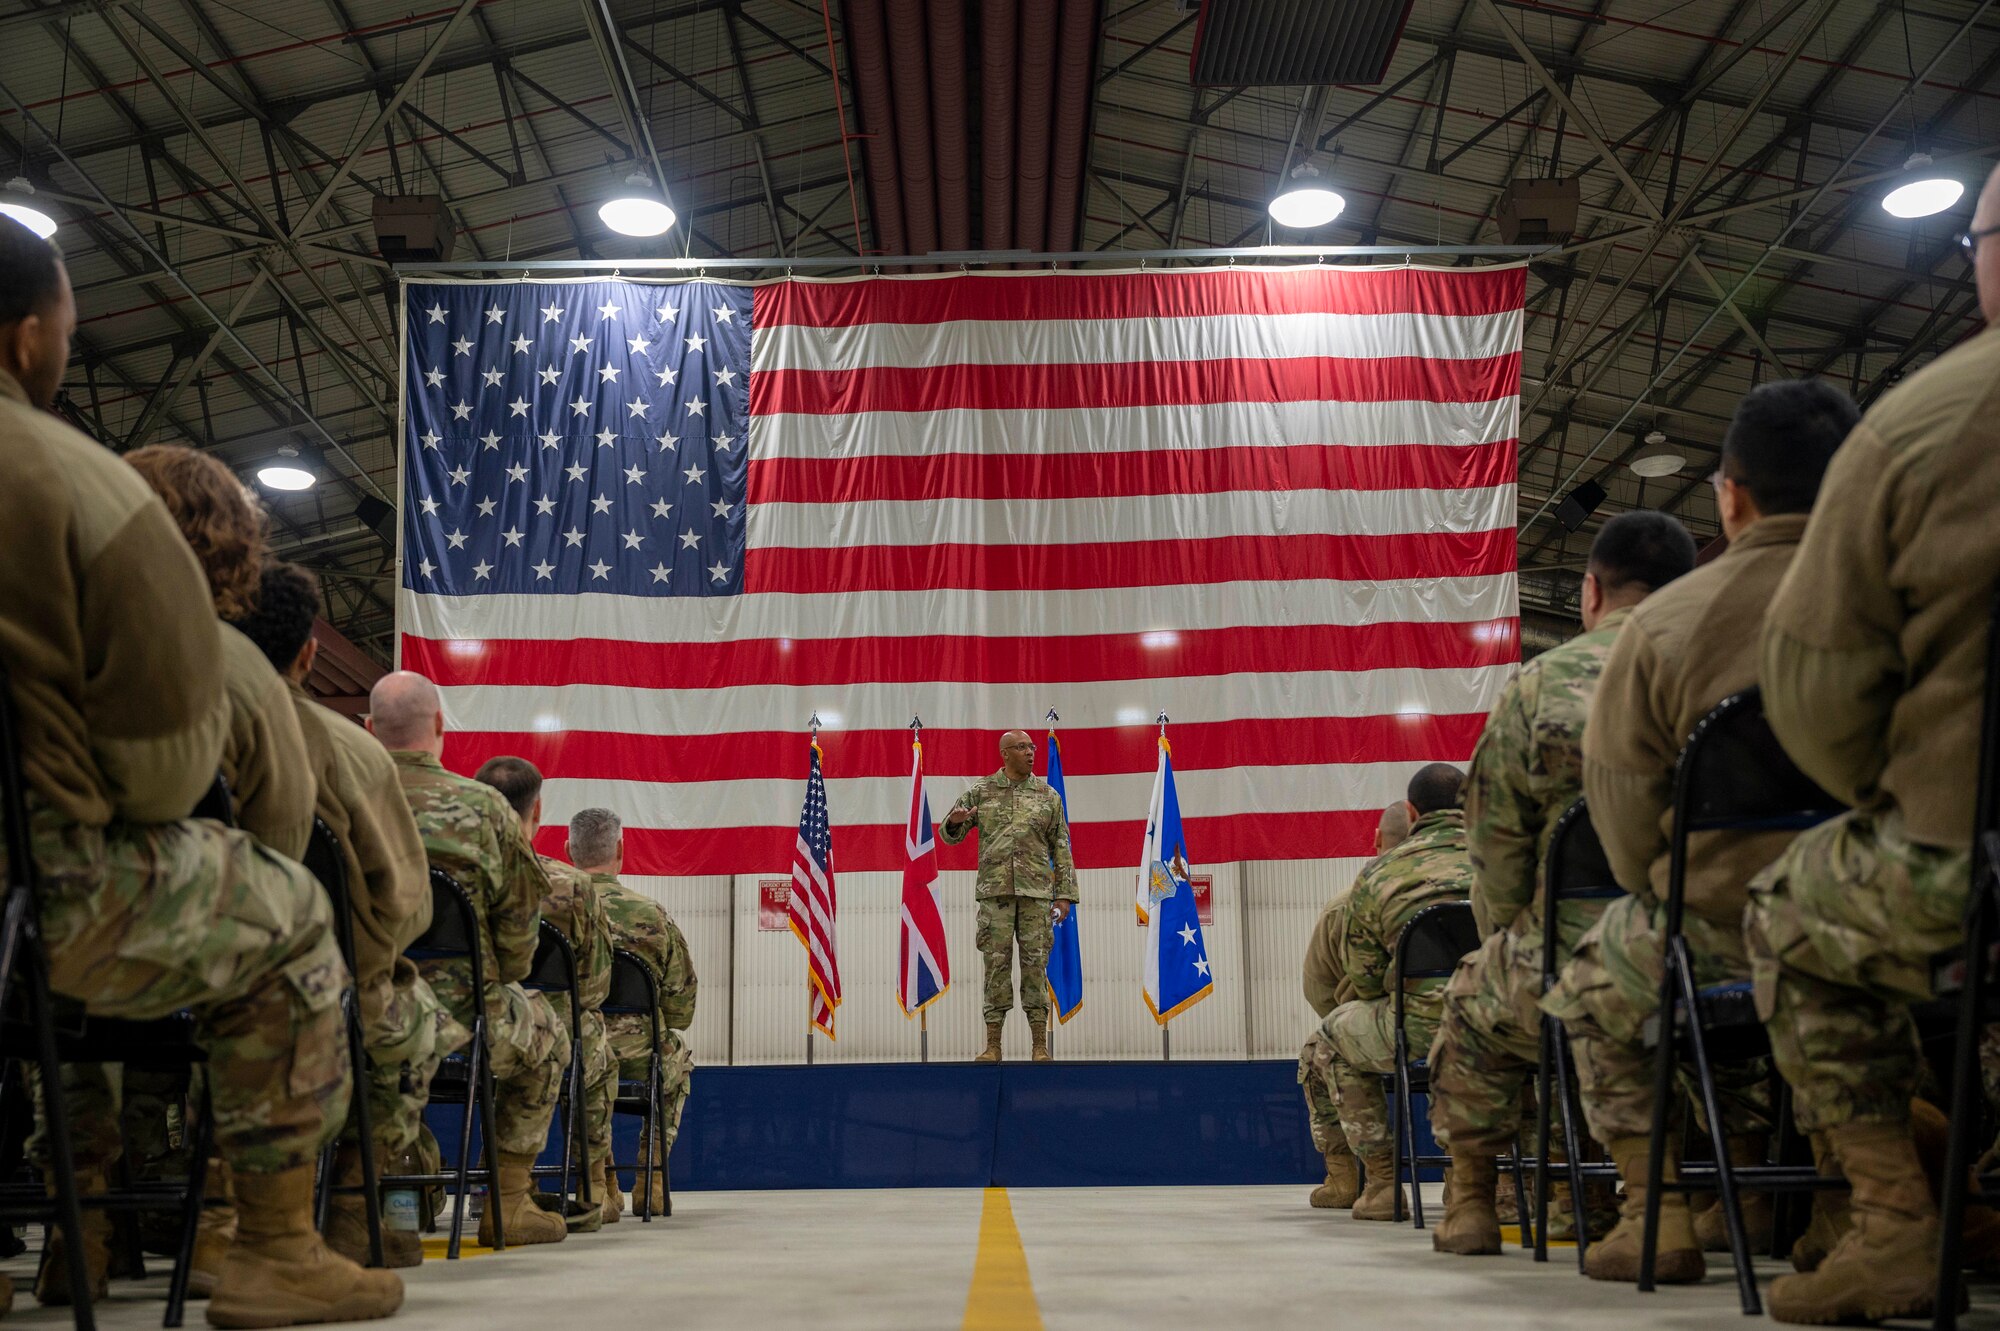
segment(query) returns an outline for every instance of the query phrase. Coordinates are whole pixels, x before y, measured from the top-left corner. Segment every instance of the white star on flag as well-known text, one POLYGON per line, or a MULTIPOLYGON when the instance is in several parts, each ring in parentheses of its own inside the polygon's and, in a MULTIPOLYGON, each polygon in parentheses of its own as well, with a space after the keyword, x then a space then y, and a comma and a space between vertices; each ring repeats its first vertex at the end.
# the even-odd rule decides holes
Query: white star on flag
POLYGON ((669 432, 663 432, 658 438, 656 442, 663 451, 675 449, 680 441, 679 437, 673 435, 669 432))
POLYGON ((687 412, 692 415, 705 415, 706 409, 705 401, 697 398, 689 401, 686 405, 687 412))
POLYGON ((516 354, 525 354, 529 352, 532 344, 530 339, 524 335, 519 335, 511 344, 516 354))
POLYGON ((717 323, 733 323, 733 308, 726 306, 713 308, 712 313, 717 323))
POLYGON ((1185 945, 1191 945, 1196 941, 1196 937, 1194 929, 1192 925, 1185 925, 1179 934, 1185 945))
POLYGON ((587 398, 580 394, 570 405, 574 415, 581 416, 587 414, 590 404, 587 398))
POLYGON ((434 432, 427 430, 425 434, 420 436, 420 440, 425 448, 429 450, 437 450, 442 438, 434 432))
POLYGON ((429 579, 434 574, 436 566, 427 557, 419 561, 418 569, 422 577, 429 579))
POLYGON ((635 484, 642 484, 646 473, 636 464, 624 470, 628 483, 635 484))
POLYGON ((724 582, 729 572, 729 566, 719 561, 714 565, 709 567, 709 571, 714 582, 724 582))
POLYGON ((587 352, 592 343, 592 339, 583 335, 578 335, 568 340, 573 349, 573 354, 580 354, 587 352))
POLYGON ((553 305, 541 308, 541 312, 546 323, 559 321, 564 313, 563 308, 553 305))
POLYGON ((656 565, 651 571, 653 577, 656 582, 663 582, 668 580, 670 576, 670 569, 662 562, 656 565))
POLYGON ((474 566, 474 571, 476 579, 482 579, 487 578, 493 566, 483 559, 474 566))
POLYGON ((509 404, 511 415, 516 416, 527 416, 530 404, 523 398, 518 398, 513 402, 509 404))
POLYGON ((632 355, 644 355, 650 347, 649 341, 641 334, 628 339, 628 344, 632 355))
POLYGON ((561 437, 552 430, 539 436, 541 442, 545 448, 559 448, 561 437))
POLYGON ((685 341, 688 350, 692 352, 704 351, 708 340, 697 334, 688 336, 685 341))
POLYGON ((580 463, 576 463, 567 468, 567 474, 572 482, 581 482, 585 480, 588 470, 580 463))
POLYGON ((680 539, 684 548, 695 548, 700 544, 701 536, 697 533, 690 531, 681 534, 680 539))
POLYGON ((673 384, 677 377, 677 370, 664 366, 656 372, 660 386, 668 386, 673 384))
POLYGON ((671 306, 663 306, 656 312, 660 322, 668 322, 678 317, 678 308, 671 306))
POLYGON ((508 482, 525 482, 529 471, 524 465, 516 464, 507 469, 508 482))
POLYGON ((421 511, 426 515, 435 515, 439 510, 438 502, 433 498, 425 497, 420 500, 421 511))
POLYGON ((596 437, 599 447, 615 447, 617 437, 616 433, 607 427, 599 432, 596 437))
POLYGON ((727 386, 732 385, 736 376, 733 369, 724 368, 713 373, 715 382, 719 386, 727 386))
POLYGON ((589 566, 595 578, 602 579, 607 578, 610 566, 601 560, 589 566))
POLYGON ((733 444, 734 436, 729 434, 719 434, 714 437, 713 443, 716 452, 728 452, 733 444))
POLYGON ((503 308, 496 306, 488 308, 485 312, 489 323, 499 324, 504 320, 505 312, 503 308))
POLYGON ((615 382, 620 372, 618 367, 608 364, 599 368, 600 382, 615 382))
POLYGON ((519 546, 524 534, 516 528, 510 527, 507 531, 502 533, 503 538, 508 546, 519 546))
POLYGON ((613 303, 607 302, 604 306, 597 307, 601 319, 608 320, 616 316, 620 311, 621 307, 613 303))
POLYGON ((1194 967, 1198 974, 1204 977, 1209 976, 1209 965, 1204 958, 1197 958, 1194 963, 1194 967))
POLYGON ((711 507, 717 516, 726 519, 730 516, 731 507, 727 500, 717 500, 712 503, 711 507))
POLYGON ((560 371, 552 365, 538 372, 542 382, 546 385, 554 385, 560 377, 560 371))
POLYGON ((441 324, 445 322, 446 311, 442 305, 432 306, 427 312, 430 322, 441 324))
POLYGON ((473 409, 470 403, 459 402, 461 403, 452 404, 451 409, 454 419, 468 419, 473 409))
POLYGON ((445 377, 441 370, 433 368, 426 371, 424 377, 428 387, 440 387, 445 377))
POLYGON ((531 566, 539 579, 551 579, 555 567, 547 561, 531 566))
POLYGON ((469 339, 461 338, 451 344, 456 355, 469 355, 473 345, 469 339))
POLYGON ((689 484, 700 484, 705 474, 705 470, 698 467, 691 466, 683 472, 689 484))
POLYGON ((495 501, 489 497, 478 502, 477 507, 480 516, 492 516, 497 506, 495 501))
POLYGON ((567 546, 581 546, 585 535, 582 531, 573 528, 564 533, 567 546))
POLYGON ((647 412, 649 404, 643 399, 635 399, 628 403, 628 411, 631 417, 643 418, 647 412))
POLYGON ((592 500, 593 510, 598 513, 608 513, 612 506, 611 500, 606 496, 598 496, 592 500))
POLYGON ((535 500, 534 505, 539 515, 545 516, 552 515, 556 505, 554 500, 545 496, 535 500))
POLYGON ((455 529, 446 535, 448 546, 453 549, 462 548, 467 538, 461 531, 455 529))
POLYGON ((656 517, 664 519, 669 517, 672 505, 667 501, 661 499, 655 501, 652 505, 652 510, 656 517))
POLYGON ((622 538, 627 549, 639 549, 643 539, 642 534, 635 529, 634 531, 624 534, 622 538))
POLYGON ((500 385, 504 377, 503 373, 497 369, 489 369, 481 372, 486 386, 496 386, 500 385))
POLYGON ((461 467, 454 469, 448 473, 450 483, 456 485, 466 484, 470 474, 467 469, 461 467))
POLYGON ((485 435, 481 437, 480 441, 487 450, 498 451, 501 440, 500 436, 496 433, 490 431, 485 435))

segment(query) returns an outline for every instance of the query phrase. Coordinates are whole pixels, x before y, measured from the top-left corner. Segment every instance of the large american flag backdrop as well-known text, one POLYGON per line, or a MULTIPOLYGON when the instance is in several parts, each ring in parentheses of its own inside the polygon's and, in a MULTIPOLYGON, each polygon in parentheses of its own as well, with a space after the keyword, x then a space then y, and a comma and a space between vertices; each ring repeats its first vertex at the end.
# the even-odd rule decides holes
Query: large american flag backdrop
MULTIPOLYGON (((1079 866, 1127 866, 1140 845, 1160 710, 1170 714, 1188 839, 1206 862, 1366 855, 1377 814, 1421 761, 1464 759, 1517 655, 1515 464, 1524 278, 1522 268, 1310 267, 770 281, 410 283, 405 286, 400 661, 443 687, 456 770, 503 752, 530 757, 546 774, 544 849, 557 851, 573 811, 604 804, 627 822, 627 872, 649 876, 782 872, 793 857, 811 714, 818 713, 839 869, 903 867, 911 716, 923 717, 930 779, 952 800, 965 780, 998 768, 997 735, 1060 712, 1079 866)), ((943 868, 971 867, 971 843, 940 850, 943 868)))

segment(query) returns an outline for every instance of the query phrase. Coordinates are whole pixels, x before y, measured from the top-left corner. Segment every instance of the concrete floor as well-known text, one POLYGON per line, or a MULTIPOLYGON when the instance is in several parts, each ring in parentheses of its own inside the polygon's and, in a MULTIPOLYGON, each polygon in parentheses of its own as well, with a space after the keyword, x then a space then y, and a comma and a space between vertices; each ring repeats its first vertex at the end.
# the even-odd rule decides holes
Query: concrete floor
MULTIPOLYGON (((1739 1320, 1727 1265, 1712 1268, 1707 1285, 1646 1295, 1581 1279, 1566 1248, 1541 1267, 1516 1249, 1497 1259, 1449 1259, 1431 1253, 1427 1234, 1306 1208, 1303 1188, 1016 1190, 1008 1194, 1042 1323, 1053 1331, 1140 1327, 1153 1331, 1330 1325, 1415 1331, 1461 1331, 1471 1318, 1482 1331, 1635 1328, 1698 1331, 1739 1320)), ((428 1331, 545 1331, 622 1323, 690 1328, 947 1328, 965 1325, 976 1257, 992 1260, 994 1237, 981 1244, 982 1193, 974 1189, 888 1192, 683 1193, 674 1217, 644 1227, 629 1216, 615 1227, 556 1246, 428 1263, 411 1273, 401 1322, 428 1331)), ((119 1282, 98 1323, 112 1331, 159 1326, 163 1278, 140 1284, 119 1282)), ((24 1256, 3 1265, 20 1286, 10 1325, 67 1326, 66 1310, 35 1308, 28 1290, 33 1264, 24 1256)), ((1967 1328, 2000 1329, 2000 1289, 1982 1288, 1967 1328)), ((1034 1326, 1014 1313, 986 1325, 1034 1326)), ((203 1325, 197 1303, 189 1325, 203 1325)))

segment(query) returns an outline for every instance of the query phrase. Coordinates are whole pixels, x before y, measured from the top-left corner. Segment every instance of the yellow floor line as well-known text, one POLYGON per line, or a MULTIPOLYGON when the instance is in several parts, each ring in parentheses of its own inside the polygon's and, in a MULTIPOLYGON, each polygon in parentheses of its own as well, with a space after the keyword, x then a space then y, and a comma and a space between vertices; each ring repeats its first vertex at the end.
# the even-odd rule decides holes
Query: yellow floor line
MULTIPOLYGON (((1503 1241, 1509 1247, 1519 1248, 1521 1238, 1521 1227, 1517 1224, 1504 1224, 1499 1227, 1503 1241)), ((1548 1244, 1549 1249, 1576 1247, 1575 1240, 1551 1239, 1548 1244)))
MULTIPOLYGON (((426 1260, 445 1260, 449 1247, 449 1237, 448 1232, 440 1237, 425 1236, 422 1240, 426 1260)), ((469 1231, 461 1240, 460 1251, 460 1260, 491 1254, 495 1249, 479 1244, 469 1231)))
POLYGON ((987 1188, 985 1194, 975 1265, 962 1324, 966 1331, 1041 1331, 1042 1323, 1024 1251, 1005 1188, 987 1188))

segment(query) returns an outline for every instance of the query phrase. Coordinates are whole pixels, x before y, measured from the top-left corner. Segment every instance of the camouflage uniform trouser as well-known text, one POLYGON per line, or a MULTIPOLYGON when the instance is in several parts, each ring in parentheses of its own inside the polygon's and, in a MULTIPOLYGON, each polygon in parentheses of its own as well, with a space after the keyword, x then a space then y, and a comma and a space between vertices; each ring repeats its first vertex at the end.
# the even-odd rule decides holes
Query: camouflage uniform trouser
MULTIPOLYGON (((670 1151, 677 1135, 686 1103, 691 1091, 692 1055, 681 1031, 663 1027, 660 1049, 663 1081, 662 1102, 663 1141, 657 1152, 661 1160, 670 1151)), ((605 1017, 607 1035, 619 1079, 643 1084, 648 1076, 651 1056, 650 1022, 643 1014, 625 1013, 605 1017)))
MULTIPOLYGON (((1353 1153, 1363 1158, 1388 1156, 1392 1147, 1388 1103, 1380 1078, 1395 1070, 1394 996, 1385 997, 1353 1000, 1338 1007, 1322 1021, 1321 1032, 1333 1050, 1332 1077, 1339 1120, 1353 1153)), ((1435 1036, 1436 1021, 1427 1004, 1407 1010, 1405 1024, 1407 1046, 1414 1056, 1429 1048, 1435 1036)))
MULTIPOLYGON (((1627 895, 1613 901, 1583 939, 1540 1007, 1564 1022, 1571 1042, 1585 1115, 1594 1138, 1608 1147, 1615 1140, 1649 1133, 1654 1100, 1655 1053, 1644 1046, 1643 1024, 1657 1009, 1664 968, 1664 909, 1627 895)), ((1684 930, 1698 987, 1749 979, 1750 967, 1739 928, 1717 924, 1690 911, 1684 915, 1684 930)), ((1771 1128, 1767 1061, 1713 1065, 1727 1134, 1768 1133, 1771 1128)), ((1691 1072, 1683 1068, 1680 1083, 1694 1096, 1691 1072)))
MULTIPOLYGON (((559 1019, 547 996, 526 991, 519 983, 488 984, 486 1039, 496 1084, 494 1138, 498 1151, 515 1156, 538 1156, 548 1140, 549 1128, 569 1066, 571 1043, 567 1019, 559 1019)), ((428 961, 419 967, 441 1003, 455 1020, 470 1029, 473 1018, 469 966, 464 961, 428 961)))
MULTIPOLYGON (((612 1105, 616 1095, 617 1065, 608 1043, 605 1014, 595 1009, 586 1009, 581 1016, 583 1099, 581 1122, 585 1136, 587 1169, 601 1175, 603 1163, 610 1158, 612 1105)), ((569 996, 561 994, 549 994, 549 1001, 559 1020, 567 1029, 569 996)))
POLYGON ((1969 853, 1913 843, 1904 834, 1898 812, 1854 811, 1804 832, 1753 883, 1744 928, 1758 1002, 1781 1071, 1793 1089, 1796 1116, 1803 1131, 1821 1131, 1864 1120, 1906 1122, 1922 1066, 1909 1004, 1930 998, 1929 958, 1963 939, 1970 870, 1969 853))
POLYGON ((1324 1155, 1330 1152, 1346 1153, 1348 1149, 1345 1135, 1341 1128, 1331 1077, 1333 1050, 1325 1035, 1316 1029, 1302 1048, 1298 1070, 1298 1081, 1302 1088, 1308 1110, 1310 1130, 1315 1149, 1324 1155))
MULTIPOLYGON (((265 848, 248 834, 205 821, 85 828, 38 809, 31 830, 42 880, 40 916, 54 990, 83 1001, 93 1015, 153 1020, 190 1008, 206 1052, 218 1151, 237 1171, 269 1173, 308 1164, 346 1116, 351 1088, 338 999, 349 980, 333 936, 329 906, 319 885, 303 868, 265 848)), ((116 1068, 70 1064, 64 1071, 79 1160, 108 1161, 118 1155, 120 1081, 116 1068)))
MULTIPOLYGON (((410 982, 389 986, 383 1010, 376 1020, 363 1026, 363 1040, 370 1064, 367 1093, 378 1159, 390 1160, 416 1143, 432 1078, 441 1062, 469 1042, 471 1032, 451 1015, 419 974, 402 977, 410 982)), ((351 1141, 357 1129, 351 1116, 343 1134, 351 1141)))
POLYGON ((1500 1156, 1512 1153, 1521 1125, 1523 1094, 1540 1060, 1540 1012, 1537 1005, 1541 984, 1542 950, 1540 933, 1517 934, 1509 930, 1490 935, 1479 949, 1463 959, 1445 987, 1441 1021, 1430 1051, 1430 1115, 1433 1134, 1440 1146, 1475 1156, 1500 1156))
POLYGON ((1020 1005, 1031 1023, 1046 1023, 1050 1001, 1046 973, 1053 940, 1052 900, 1008 895, 978 900, 976 945, 984 962, 984 1021, 989 1025, 1001 1024, 1014 1004, 1013 952, 1015 939, 1019 941, 1020 1005))

